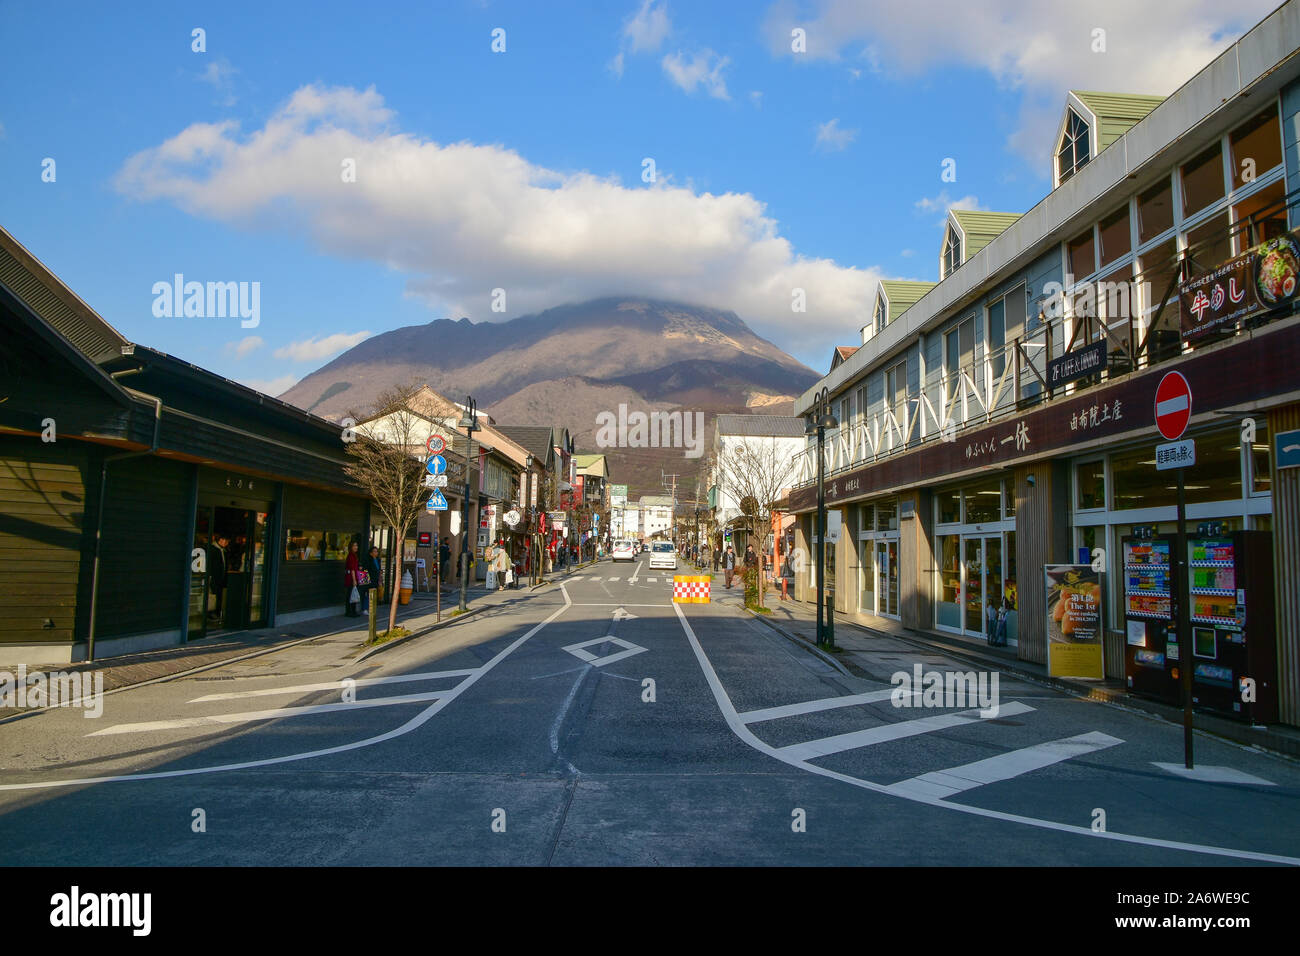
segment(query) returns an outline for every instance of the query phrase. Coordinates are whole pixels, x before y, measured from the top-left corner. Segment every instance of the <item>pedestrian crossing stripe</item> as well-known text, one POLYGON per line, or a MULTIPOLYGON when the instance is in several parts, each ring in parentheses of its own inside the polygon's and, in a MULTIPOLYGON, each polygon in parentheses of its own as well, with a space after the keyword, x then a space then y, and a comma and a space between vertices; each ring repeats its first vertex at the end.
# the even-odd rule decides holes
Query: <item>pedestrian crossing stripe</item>
POLYGON ((698 603, 705 604, 710 603, 710 595, 711 575, 674 575, 673 580, 673 602, 678 603, 698 603))

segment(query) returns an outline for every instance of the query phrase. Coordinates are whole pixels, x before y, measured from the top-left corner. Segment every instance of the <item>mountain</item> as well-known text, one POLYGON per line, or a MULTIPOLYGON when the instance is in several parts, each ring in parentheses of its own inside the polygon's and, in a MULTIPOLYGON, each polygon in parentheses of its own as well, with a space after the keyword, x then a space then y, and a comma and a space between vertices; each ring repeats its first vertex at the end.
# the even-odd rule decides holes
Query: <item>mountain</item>
POLYGON ((596 447, 597 416, 602 412, 665 411, 703 412, 710 442, 716 413, 791 414, 794 398, 817 380, 819 375, 753 332, 735 313, 636 297, 613 297, 559 307, 497 324, 445 319, 378 334, 345 352, 280 395, 283 400, 337 421, 349 412, 368 409, 381 391, 396 384, 420 382, 457 401, 469 393, 499 424, 566 424, 581 451, 609 454, 614 482, 630 484, 630 495, 661 493, 660 472, 677 473, 679 500, 692 495, 698 459, 684 457, 683 449, 596 447))

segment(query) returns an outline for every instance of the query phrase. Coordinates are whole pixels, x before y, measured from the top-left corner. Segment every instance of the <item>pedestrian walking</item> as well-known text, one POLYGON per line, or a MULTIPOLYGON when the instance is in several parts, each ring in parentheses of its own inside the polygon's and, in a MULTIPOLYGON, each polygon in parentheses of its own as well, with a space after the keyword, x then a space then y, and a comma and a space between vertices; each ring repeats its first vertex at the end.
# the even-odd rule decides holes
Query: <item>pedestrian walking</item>
POLYGON ((368 614, 372 593, 377 602, 379 595, 379 590, 382 573, 379 558, 380 549, 376 545, 372 545, 367 555, 361 562, 361 572, 369 579, 359 586, 361 593, 361 614, 368 614))
POLYGON ((445 535, 441 541, 439 552, 440 583, 447 581, 450 567, 451 550, 448 539, 445 535))
POLYGON ((484 559, 486 566, 486 577, 485 586, 488 591, 495 591, 497 587, 496 564, 496 555, 497 549, 495 545, 489 544, 484 551, 484 559))
POLYGON ((490 563, 491 573, 495 580, 495 590, 504 590, 507 582, 507 573, 510 565, 509 554, 506 548, 504 539, 499 539, 493 557, 490 563))
POLYGON ((752 545, 748 543, 743 559, 743 564, 746 571, 758 567, 758 557, 752 545))
POLYGON ((349 617, 356 617, 360 615, 356 607, 360 600, 359 577, 360 568, 359 549, 359 543, 354 540, 349 546, 348 555, 345 566, 345 582, 348 592, 345 615, 349 617))
POLYGON ((209 593, 208 622, 220 625, 223 621, 224 609, 224 593, 227 582, 227 561, 226 548, 229 539, 224 533, 217 533, 207 548, 207 564, 209 593))
POLYGON ((732 586, 733 578, 736 562, 736 556, 732 547, 728 545, 726 552, 722 560, 725 577, 725 587, 729 590, 732 586))

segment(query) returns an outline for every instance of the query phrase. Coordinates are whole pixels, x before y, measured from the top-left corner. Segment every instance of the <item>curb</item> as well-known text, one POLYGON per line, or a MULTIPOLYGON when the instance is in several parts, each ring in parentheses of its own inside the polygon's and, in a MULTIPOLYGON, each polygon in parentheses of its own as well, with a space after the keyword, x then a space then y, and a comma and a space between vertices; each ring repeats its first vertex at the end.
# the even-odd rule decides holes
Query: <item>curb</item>
POLYGON ((829 654, 795 634, 786 630, 763 615, 742 606, 742 610, 746 612, 750 618, 760 621, 774 631, 805 650, 810 652, 831 666, 845 677, 855 677, 837 660, 829 654))
POLYGON ((388 649, 405 643, 426 635, 432 632, 462 621, 477 613, 486 609, 482 604, 468 609, 462 614, 451 617, 446 621, 437 622, 414 631, 406 636, 382 643, 368 649, 355 659, 355 663, 360 663, 388 649))

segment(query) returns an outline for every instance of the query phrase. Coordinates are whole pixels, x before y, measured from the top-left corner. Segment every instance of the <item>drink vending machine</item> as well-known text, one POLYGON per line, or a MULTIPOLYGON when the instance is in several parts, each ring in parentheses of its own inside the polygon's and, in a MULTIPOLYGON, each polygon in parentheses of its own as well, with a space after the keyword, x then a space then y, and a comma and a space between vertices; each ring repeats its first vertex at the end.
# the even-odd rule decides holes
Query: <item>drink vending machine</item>
POLYGON ((1125 665, 1126 684, 1132 693, 1175 705, 1181 701, 1180 688, 1172 673, 1179 663, 1179 649, 1174 611, 1172 558, 1176 554, 1177 536, 1149 536, 1134 535, 1122 538, 1124 567, 1125 665))
POLYGON ((1125 672, 1127 686, 1135 694, 1171 704, 1181 704, 1181 647, 1178 630, 1174 558, 1181 553, 1185 559, 1192 651, 1193 706, 1259 724, 1277 720, 1276 679, 1277 674, 1271 531, 1239 531, 1225 534, 1190 535, 1183 541, 1176 535, 1123 537, 1122 544, 1124 558, 1125 672))
POLYGON ((1193 647, 1193 703, 1200 708, 1261 724, 1277 720, 1276 677, 1277 669, 1271 531, 1240 531, 1226 535, 1189 536, 1187 543, 1187 564, 1190 622, 1193 647))

